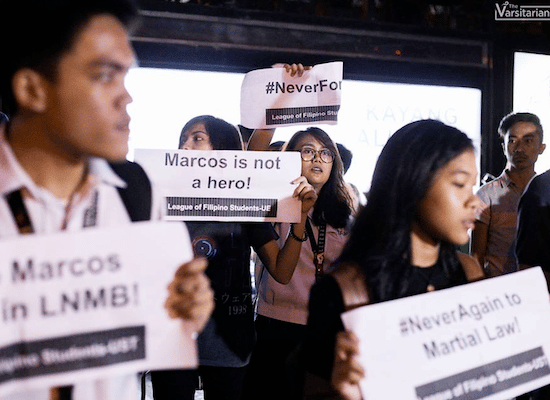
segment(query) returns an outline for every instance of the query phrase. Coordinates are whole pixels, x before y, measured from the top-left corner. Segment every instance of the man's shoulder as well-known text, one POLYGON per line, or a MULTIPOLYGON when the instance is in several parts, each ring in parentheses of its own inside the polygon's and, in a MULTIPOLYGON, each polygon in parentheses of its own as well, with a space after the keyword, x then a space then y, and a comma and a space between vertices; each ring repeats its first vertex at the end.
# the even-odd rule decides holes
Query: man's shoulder
POLYGON ((532 181, 531 183, 536 182, 537 185, 550 185, 550 170, 545 171, 545 172, 535 176, 532 181))
POLYGON ((481 186, 476 193, 477 196, 483 199, 483 197, 489 198, 497 194, 501 194, 503 191, 507 191, 509 189, 508 185, 508 181, 505 176, 501 175, 493 180, 481 186))
POLYGON ((530 182, 525 191, 525 193, 529 193, 534 194, 532 193, 546 194, 547 197, 550 197, 550 193, 548 189, 550 188, 550 170, 548 170, 543 173, 535 176, 530 182))
POLYGON ((525 209, 529 207, 537 206, 545 206, 550 204, 550 170, 534 177, 530 182, 524 192, 521 198, 520 203, 520 209, 525 209))
POLYGON ((126 208, 133 222, 140 221, 149 220, 151 216, 152 192, 151 183, 142 167, 139 164, 129 161, 117 163, 110 163, 111 168, 125 181, 127 186, 124 188, 118 188, 119 193, 126 208))

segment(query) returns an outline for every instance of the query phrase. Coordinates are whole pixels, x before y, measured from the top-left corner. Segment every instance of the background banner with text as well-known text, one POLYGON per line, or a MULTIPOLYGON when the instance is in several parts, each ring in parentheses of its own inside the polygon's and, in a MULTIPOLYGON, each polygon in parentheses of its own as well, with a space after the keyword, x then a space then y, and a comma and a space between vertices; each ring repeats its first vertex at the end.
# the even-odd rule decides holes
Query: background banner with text
POLYGON ((301 175, 301 161, 299 152, 219 151, 135 149, 135 161, 141 164, 164 195, 167 220, 230 221, 258 221, 300 222, 301 202, 292 196, 295 186, 290 183, 301 175))
POLYGON ((49 235, 29 235, 0 242, 0 393, 0 397, 10 393, 69 384, 81 380, 89 380, 117 374, 135 373, 149 369, 192 368, 197 365, 196 346, 191 328, 182 321, 170 319, 164 307, 168 285, 179 265, 191 259, 192 255, 188 234, 183 224, 174 224, 163 222, 140 222, 117 228, 91 228, 75 233, 66 232, 49 235))
POLYGON ((383 303, 370 305, 343 314, 344 325, 360 338, 360 360, 366 371, 366 378, 361 381, 364 398, 382 398, 408 400, 473 400, 480 399, 505 400, 550 383, 548 356, 550 352, 550 302, 545 278, 540 267, 448 289, 383 303), (399 385, 394 384, 399 376, 399 385))
POLYGON ((302 77, 291 77, 282 66, 251 71, 245 75, 241 88, 241 124, 246 127, 255 129, 264 128, 275 128, 279 126, 294 125, 336 124, 341 103, 341 95, 343 75, 343 62, 332 62, 323 64, 315 65, 311 70, 305 71, 302 77))

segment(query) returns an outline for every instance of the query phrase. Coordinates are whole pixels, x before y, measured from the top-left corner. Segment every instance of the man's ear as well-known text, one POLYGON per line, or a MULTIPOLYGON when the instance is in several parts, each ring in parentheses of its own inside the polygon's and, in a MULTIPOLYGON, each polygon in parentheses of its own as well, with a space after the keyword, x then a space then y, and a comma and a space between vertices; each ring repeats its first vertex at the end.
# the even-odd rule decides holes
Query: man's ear
POLYGON ((45 78, 41 74, 34 70, 28 68, 24 68, 17 71, 13 76, 12 83, 14 97, 18 106, 38 113, 45 112, 47 105, 47 83, 45 78))
POLYGON ((546 148, 546 144, 541 144, 540 150, 539 151, 539 155, 543 153, 544 152, 546 148))

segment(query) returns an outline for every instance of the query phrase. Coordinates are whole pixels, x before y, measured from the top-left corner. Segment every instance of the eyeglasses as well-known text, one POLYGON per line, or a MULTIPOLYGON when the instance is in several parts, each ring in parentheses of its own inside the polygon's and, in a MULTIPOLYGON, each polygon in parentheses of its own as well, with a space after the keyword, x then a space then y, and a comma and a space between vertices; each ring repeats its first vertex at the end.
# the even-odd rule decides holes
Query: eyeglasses
POLYGON ((319 154, 321 161, 325 163, 331 163, 334 159, 334 155, 330 149, 324 148, 320 150, 316 150, 310 147, 303 147, 300 151, 301 157, 303 161, 310 161, 314 160, 317 154, 319 154))

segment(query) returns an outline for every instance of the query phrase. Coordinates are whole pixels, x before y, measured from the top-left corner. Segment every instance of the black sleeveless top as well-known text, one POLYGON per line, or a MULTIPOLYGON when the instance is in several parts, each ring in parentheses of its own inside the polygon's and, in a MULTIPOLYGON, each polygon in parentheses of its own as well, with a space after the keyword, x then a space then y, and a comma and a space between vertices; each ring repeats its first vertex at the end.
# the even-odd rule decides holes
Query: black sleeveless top
MULTIPOLYGON (((303 346, 303 351, 306 370, 327 380, 331 377, 336 333, 345 329, 340 316, 345 310, 345 305, 339 285, 332 275, 326 274, 312 287, 310 294, 308 322, 306 329, 306 336, 303 346)), ((408 287, 404 297, 415 295, 427 292, 428 285, 432 285, 436 291, 468 282, 463 276, 455 277, 453 284, 453 278, 445 274, 442 264, 439 260, 435 265, 425 268, 409 265, 411 269, 408 279, 408 287)), ((463 275, 461 269, 458 274, 463 275)))
POLYGON ((411 265, 411 274, 409 278, 409 286, 407 292, 407 296, 415 295, 427 292, 429 286, 433 287, 433 290, 438 290, 450 287, 450 279, 445 273, 440 262, 439 262, 434 265, 427 267, 420 267, 411 265))

